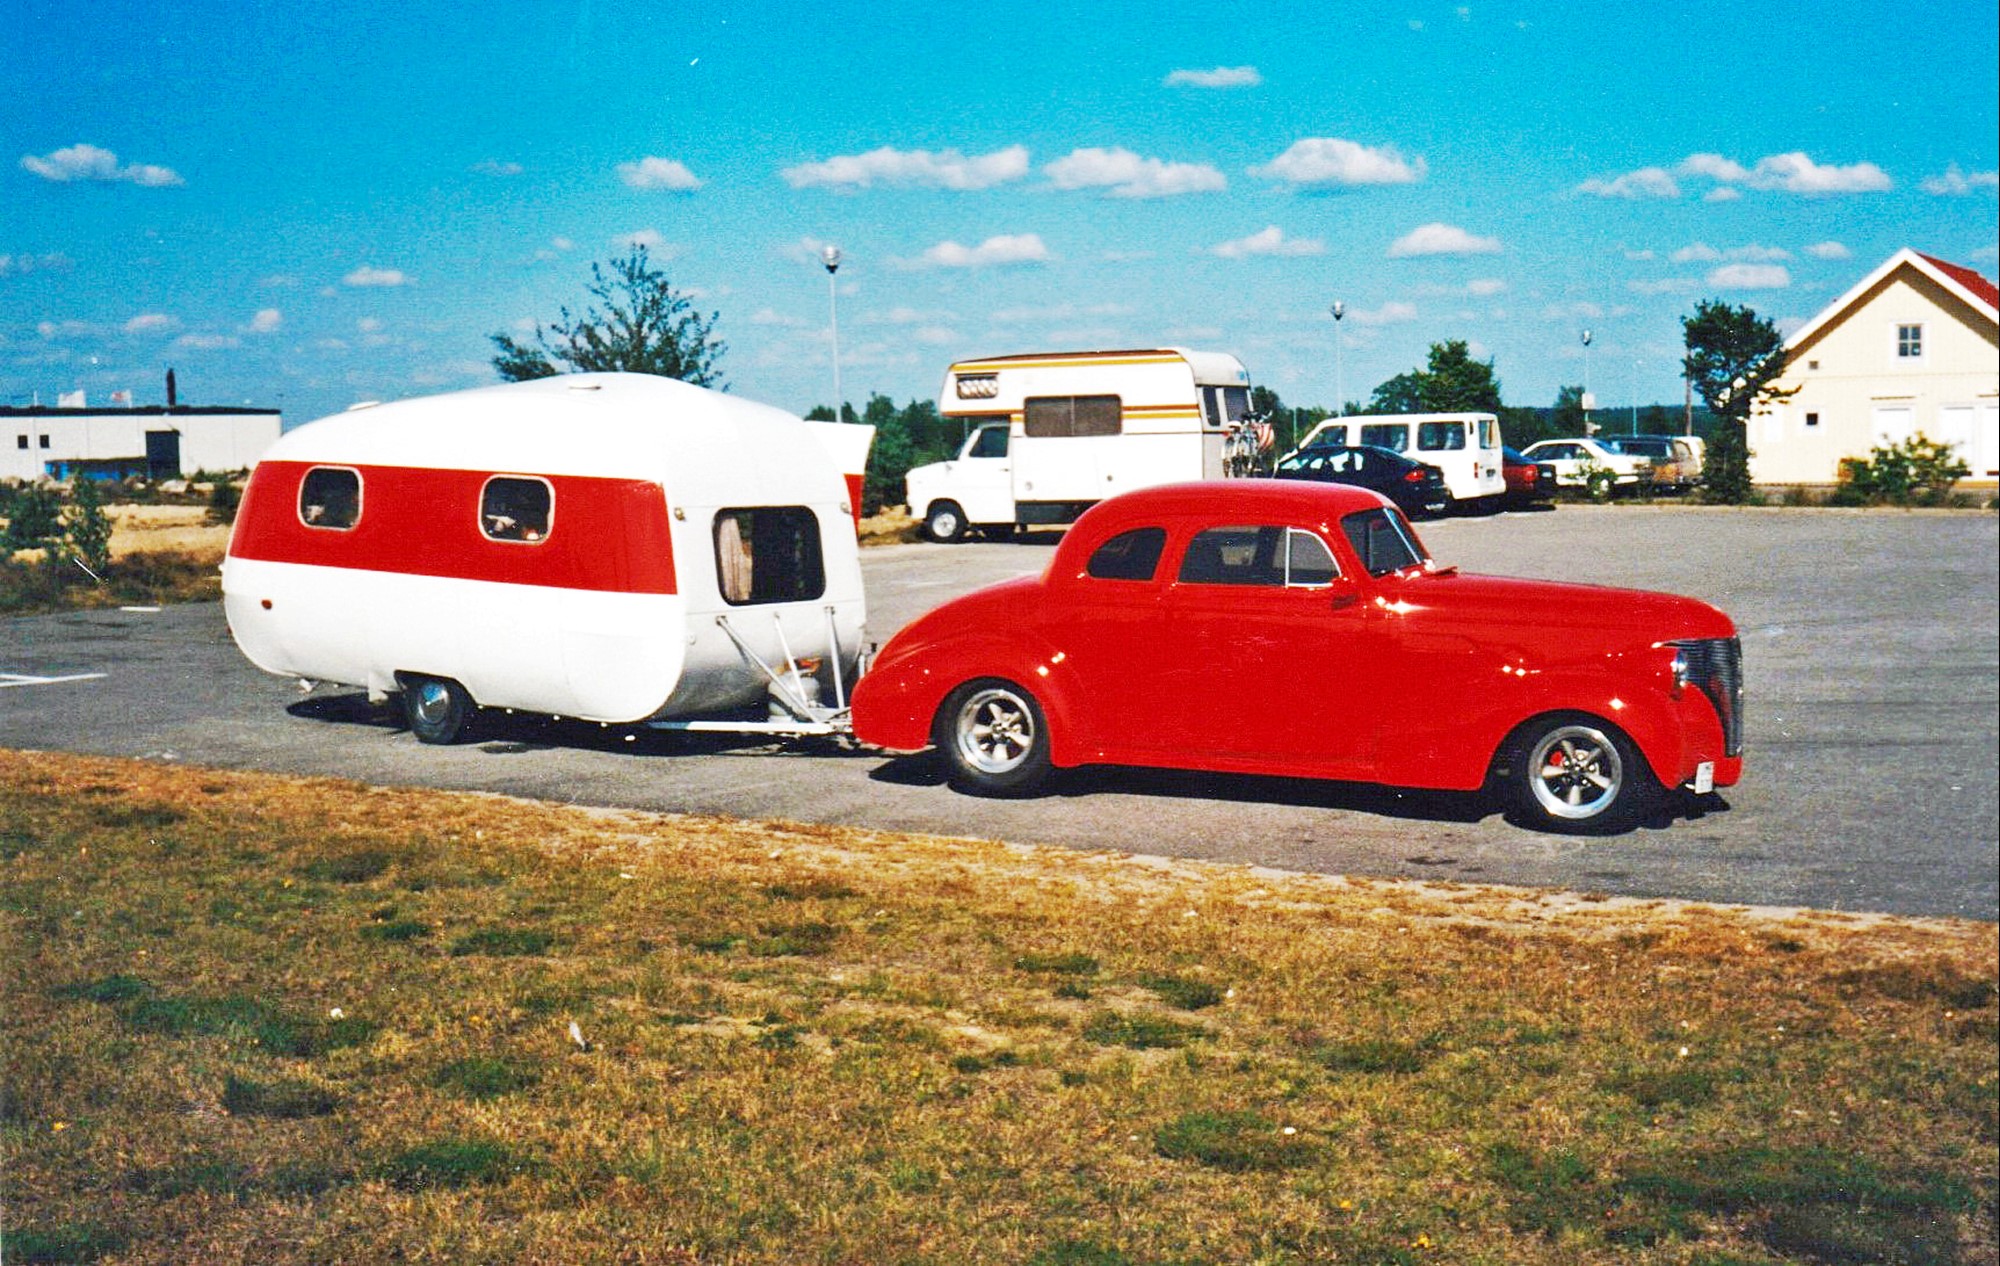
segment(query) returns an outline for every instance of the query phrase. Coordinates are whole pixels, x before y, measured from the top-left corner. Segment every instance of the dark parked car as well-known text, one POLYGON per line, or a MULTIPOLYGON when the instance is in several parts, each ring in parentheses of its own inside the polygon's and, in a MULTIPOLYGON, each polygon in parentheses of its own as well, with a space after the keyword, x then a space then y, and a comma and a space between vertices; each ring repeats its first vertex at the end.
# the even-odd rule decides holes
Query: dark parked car
POLYGON ((1535 462, 1510 446, 1503 448, 1503 472, 1506 484, 1505 503, 1510 507, 1519 507, 1553 500, 1556 491, 1557 477, 1556 469, 1552 464, 1535 462))
POLYGON ((1366 488, 1386 496, 1411 518, 1442 514, 1452 502, 1443 472, 1437 467, 1417 461, 1389 449, 1370 446, 1314 446, 1302 449, 1279 462, 1274 472, 1275 478, 1338 483, 1366 488))

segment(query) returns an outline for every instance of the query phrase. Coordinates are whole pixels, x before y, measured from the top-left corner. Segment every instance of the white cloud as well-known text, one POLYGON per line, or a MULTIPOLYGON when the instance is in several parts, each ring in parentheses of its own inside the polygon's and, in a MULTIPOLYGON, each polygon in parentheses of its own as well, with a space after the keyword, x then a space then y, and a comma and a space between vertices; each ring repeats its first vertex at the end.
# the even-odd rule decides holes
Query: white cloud
POLYGON ((1703 197, 1703 201, 1711 203, 1718 203, 1739 200, 1742 196, 1741 192, 1733 187, 1725 186, 1717 186, 1706 193, 1703 197))
POLYGON ((622 183, 636 190, 665 190, 687 192, 701 188, 703 184, 684 164, 676 160, 653 156, 649 156, 637 161, 618 164, 617 171, 622 183))
POLYGON ((30 155, 21 157, 20 166, 47 180, 62 183, 82 181, 101 182, 125 182, 147 187, 179 186, 185 183, 180 175, 169 168, 148 164, 131 164, 120 166, 115 153, 90 144, 80 143, 39 157, 30 155))
POLYGON ((1077 150, 1044 166, 1043 171, 1058 189, 1106 188, 1110 197, 1149 198, 1222 190, 1228 184, 1222 173, 1211 165, 1167 161, 1144 157, 1123 148, 1090 148, 1077 150))
POLYGON ((1683 160, 1678 169, 1684 174, 1706 177, 1728 185, 1741 184, 1757 190, 1772 190, 1812 196, 1884 191, 1892 187, 1892 181, 1880 167, 1867 161, 1844 166, 1817 164, 1802 150, 1763 157, 1751 168, 1719 154, 1696 153, 1683 160))
POLYGON ((913 330, 911 337, 918 343, 931 346, 942 346, 956 343, 960 336, 951 328, 935 326, 924 326, 913 330))
POLYGON ((1696 243, 1676 250, 1670 256, 1670 261, 1675 263, 1720 261, 1723 257, 1722 253, 1704 243, 1696 243))
POLYGON ((883 311, 864 312, 856 318, 856 324, 905 326, 918 325, 934 325, 957 320, 956 313, 940 310, 924 310, 903 305, 899 305, 883 311))
POLYGON ((96 335, 97 329, 88 323, 74 320, 65 320, 60 322, 45 320, 37 323, 37 332, 44 338, 75 338, 96 335))
POLYGON ((1434 255, 1457 255, 1497 253, 1503 249, 1498 238, 1476 236, 1457 226, 1434 222, 1419 227, 1399 238, 1389 247, 1387 254, 1390 259, 1434 255))
POLYGON ((250 320, 248 327, 250 332, 262 334, 274 332, 282 326, 282 314, 277 308, 265 308, 257 311, 250 320))
POLYGON ((159 333, 177 328, 180 323, 174 317, 160 313, 144 313, 133 317, 125 322, 123 329, 127 334, 159 333))
POLYGON ((1638 250, 1627 249, 1623 253, 1624 258, 1630 261, 1649 261, 1656 258, 1656 252, 1650 249, 1638 250))
POLYGON ((1777 264, 1733 263, 1716 268, 1707 274, 1706 283, 1711 287, 1733 289, 1777 289, 1789 286, 1791 279, 1788 270, 1777 264))
POLYGON ((753 325, 789 328, 803 328, 809 323, 799 318, 777 312, 774 308, 765 307, 753 313, 747 320, 753 325))
POLYGON ((1967 173, 1961 170, 1956 162, 1951 162, 1943 174, 1924 178, 1920 185, 1924 192, 1941 196, 1965 196, 1980 188, 1992 190, 2000 187, 2000 174, 1992 171, 1967 173))
POLYGON ((1210 253, 1224 258, 1237 259, 1255 256, 1278 256, 1291 257, 1324 254, 1326 249, 1323 241, 1312 238, 1287 238, 1278 226, 1273 225, 1246 237, 1223 242, 1210 248, 1210 253))
POLYGON ((1361 326, 1379 326, 1411 322, 1417 319, 1419 309, 1413 304, 1402 301, 1390 301, 1373 310, 1349 309, 1345 319, 1361 326))
POLYGON ((1107 303, 1081 306, 1066 304, 1036 307, 1031 306, 1003 309, 992 313, 988 319, 997 324, 1064 322, 1092 318, 1129 316, 1136 310, 1131 304, 1107 303))
POLYGON ((1369 147, 1346 139, 1313 137, 1299 140, 1267 164, 1247 169, 1254 176, 1282 181, 1297 186, 1323 186, 1344 187, 1412 183, 1423 179, 1427 169, 1422 157, 1407 161, 1394 146, 1369 147))
POLYGON ((24 255, 0 254, 0 276, 23 274, 40 270, 55 270, 68 267, 70 262, 67 257, 59 253, 38 255, 24 255))
POLYGON ((177 349, 188 350, 217 350, 240 347, 240 340, 233 336, 213 334, 188 333, 175 340, 172 346, 177 349))
POLYGON ((356 327, 359 332, 371 334, 383 330, 384 323, 378 318, 370 317, 363 317, 356 320, 356 327))
POLYGON ((1052 257, 1038 234, 1002 235, 990 237, 975 247, 967 247, 955 241, 942 242, 926 250, 916 263, 919 267, 970 268, 1044 262, 1052 257))
POLYGON ((1026 176, 1029 168, 1029 150, 1020 144, 970 158, 954 148, 933 153, 925 150, 901 151, 885 146, 859 155, 843 156, 783 169, 780 174, 791 187, 867 188, 875 184, 924 186, 966 191, 983 189, 1026 176))
POLYGON ((1507 284, 1503 280, 1495 278, 1483 278, 1473 280, 1467 283, 1466 290, 1468 294, 1477 297, 1488 297, 1502 292, 1507 289, 1507 284))
POLYGON ((634 250, 643 249, 658 258, 671 258, 680 252, 681 247, 667 241, 656 228, 647 227, 616 236, 612 240, 612 246, 622 250, 634 250))
POLYGON ((1587 301, 1580 301, 1568 304, 1551 305, 1543 309, 1541 315, 1544 320, 1555 321, 1584 320, 1599 320, 1605 316, 1605 312, 1598 304, 1587 301))
POLYGON ((363 265, 343 277, 343 284, 353 287, 398 287, 408 284, 408 278, 401 270, 376 268, 368 265, 363 265))
POLYGON ((1804 248, 1806 253, 1815 258, 1825 260, 1844 260, 1852 257, 1852 251, 1839 241, 1830 240, 1810 245, 1804 248))
POLYGON ((1752 244, 1720 250, 1703 243, 1695 243, 1672 252, 1670 261, 1676 263, 1705 262, 1774 262, 1791 260, 1791 253, 1782 248, 1752 244))
POLYGON ((295 288, 301 284, 300 279, 295 276, 284 274, 273 274, 260 279, 258 285, 268 288, 295 288))
POLYGON ((1627 283, 1627 288, 1636 293, 1646 295, 1656 295, 1682 293, 1695 289, 1699 284, 1698 279, 1682 277, 1656 280, 1632 280, 1627 283))
POLYGON ((502 177, 510 177, 520 175, 524 170, 522 165, 516 162, 487 159, 476 164, 470 169, 476 173, 502 177))
POLYGON ((1678 198, 1681 190, 1670 173, 1659 167, 1646 167, 1608 180, 1600 178, 1588 179, 1577 186, 1577 192, 1603 197, 1630 199, 1649 198, 1678 198))
POLYGON ((1164 79, 1165 86, 1188 86, 1215 89, 1258 86, 1264 81, 1254 65, 1234 67, 1218 67, 1208 70, 1176 69, 1164 79))

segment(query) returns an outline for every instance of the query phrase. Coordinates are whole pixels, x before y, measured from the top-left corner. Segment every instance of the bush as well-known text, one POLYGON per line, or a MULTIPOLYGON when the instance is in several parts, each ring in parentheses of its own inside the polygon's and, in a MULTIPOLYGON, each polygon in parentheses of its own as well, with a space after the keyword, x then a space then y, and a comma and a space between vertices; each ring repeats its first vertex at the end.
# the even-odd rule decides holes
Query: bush
POLYGON ((207 521, 218 524, 233 524, 241 503, 241 491, 230 481, 223 479, 215 483, 208 497, 207 508, 207 521))
POLYGON ((49 547, 61 539, 64 531, 60 498, 55 486, 43 480, 18 487, 11 499, 8 522, 4 534, 0 534, 0 545, 11 551, 49 547))
POLYGON ((1840 495, 1845 503, 1857 500, 1865 504, 1934 506, 1950 504, 1953 486, 1971 472, 1965 462, 1954 454, 1954 446, 1926 438, 1921 432, 1899 443, 1874 448, 1867 459, 1848 457, 1840 460, 1840 495))
POLYGON ((70 508, 64 524, 64 532, 72 554, 96 576, 101 577, 109 567, 112 524, 104 509, 101 489, 95 479, 79 476, 73 483, 70 508))

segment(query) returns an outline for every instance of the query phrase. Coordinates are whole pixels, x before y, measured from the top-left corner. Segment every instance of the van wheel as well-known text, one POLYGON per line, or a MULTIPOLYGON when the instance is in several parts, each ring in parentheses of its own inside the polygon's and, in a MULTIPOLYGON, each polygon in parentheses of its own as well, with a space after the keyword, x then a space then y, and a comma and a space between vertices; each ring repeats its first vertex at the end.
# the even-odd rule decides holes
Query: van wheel
POLYGON ((1000 797, 1028 794, 1046 777, 1051 767, 1047 726, 1041 708, 1030 693, 1006 680, 987 678, 962 684, 947 697, 934 719, 933 742, 944 759, 952 786, 973 794, 1000 797))
POLYGON ((931 540, 941 543, 955 543, 963 538, 967 529, 967 520, 961 507, 953 501, 942 500, 931 504, 926 517, 924 531, 931 540))
POLYGON ((450 745, 462 737, 468 721, 477 709, 467 691, 457 681, 412 675, 404 679, 403 704, 410 731, 422 743, 433 745, 450 745))
POLYGON ((1560 833, 1611 833, 1631 828, 1659 797, 1659 787, 1643 757, 1631 740, 1611 724, 1583 713, 1561 713, 1537 719, 1518 730, 1495 767, 1500 788, 1525 826, 1560 833))

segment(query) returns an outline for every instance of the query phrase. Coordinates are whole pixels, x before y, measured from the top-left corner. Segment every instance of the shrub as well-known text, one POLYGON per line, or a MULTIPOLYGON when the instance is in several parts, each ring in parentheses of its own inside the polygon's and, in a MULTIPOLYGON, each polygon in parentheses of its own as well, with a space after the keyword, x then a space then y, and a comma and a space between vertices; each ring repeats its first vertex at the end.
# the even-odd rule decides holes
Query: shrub
POLYGON ((208 497, 206 517, 210 522, 218 524, 233 524, 241 503, 241 491, 230 481, 223 479, 215 483, 208 497))
POLYGON ((69 512, 64 524, 64 533, 71 552, 86 568, 101 577, 109 566, 112 525, 103 505, 102 493, 96 480, 80 476, 74 481, 69 512))
POLYGON ((1930 440, 1921 432, 1899 443, 1874 447, 1867 458, 1846 457, 1840 461, 1841 486, 1867 503, 1930 506, 1948 504, 1954 485, 1970 473, 1968 465, 1956 455, 1951 444, 1930 440))
POLYGON ((43 480, 21 486, 12 496, 7 525, 4 534, 0 534, 0 545, 9 551, 49 547, 61 539, 64 530, 59 496, 55 486, 43 480))

